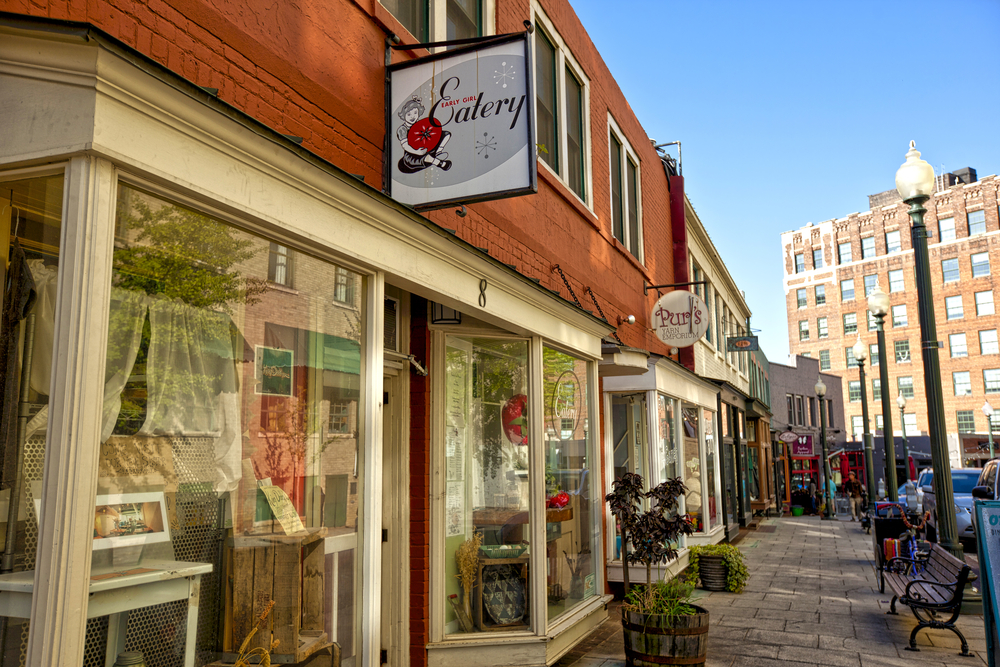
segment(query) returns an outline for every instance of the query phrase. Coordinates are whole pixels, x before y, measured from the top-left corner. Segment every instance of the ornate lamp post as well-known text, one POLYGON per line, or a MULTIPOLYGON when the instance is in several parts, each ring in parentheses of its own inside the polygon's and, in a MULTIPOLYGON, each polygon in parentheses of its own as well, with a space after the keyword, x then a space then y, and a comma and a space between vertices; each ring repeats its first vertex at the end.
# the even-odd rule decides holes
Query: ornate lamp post
MULTIPOLYGON (((950 470, 939 360, 939 343, 937 339, 927 238, 928 232, 923 217, 926 210, 922 205, 934 192, 934 175, 932 166, 920 159, 920 154, 915 148, 915 144, 912 140, 904 163, 898 170, 895 178, 897 190, 904 202, 910 205, 909 214, 912 223, 911 236, 914 255, 924 377, 927 397, 930 442, 934 474, 933 483, 939 508, 951 508, 954 503, 952 480, 950 470)), ((949 511, 939 513, 937 531, 941 546, 961 560, 964 556, 963 549, 957 539, 956 515, 949 511)))
POLYGON ((992 417, 994 410, 988 401, 985 401, 982 407, 982 411, 987 419, 989 443, 989 457, 991 461, 994 457, 994 443, 992 433, 992 417))
POLYGON ((902 433, 902 441, 904 464, 904 469, 903 484, 909 483, 909 466, 908 445, 905 428, 904 412, 907 401, 901 392, 897 397, 896 402, 900 412, 900 421, 902 433))
POLYGON ((865 457, 867 494, 869 510, 874 513, 875 506, 876 484, 874 476, 873 441, 869 426, 869 421, 864 363, 868 353, 867 346, 862 342, 859 333, 857 341, 853 347, 853 353, 859 369, 863 418, 863 434, 865 457))
POLYGON ((833 519, 833 498, 829 490, 830 481, 832 477, 828 459, 828 452, 826 436, 826 414, 824 408, 824 399, 827 389, 826 385, 822 381, 821 377, 818 377, 817 383, 814 387, 818 400, 819 405, 821 426, 820 431, 820 438, 822 457, 821 467, 823 472, 823 496, 825 500, 826 512, 822 519, 833 519))
POLYGON ((892 411, 888 391, 888 376, 884 327, 884 318, 889 311, 890 303, 888 295, 884 293, 876 282, 874 289, 868 297, 868 309, 876 319, 877 329, 877 344, 879 357, 882 412, 883 420, 883 433, 885 456, 887 494, 890 501, 894 502, 898 501, 897 492, 896 463, 894 440, 892 425, 892 411))

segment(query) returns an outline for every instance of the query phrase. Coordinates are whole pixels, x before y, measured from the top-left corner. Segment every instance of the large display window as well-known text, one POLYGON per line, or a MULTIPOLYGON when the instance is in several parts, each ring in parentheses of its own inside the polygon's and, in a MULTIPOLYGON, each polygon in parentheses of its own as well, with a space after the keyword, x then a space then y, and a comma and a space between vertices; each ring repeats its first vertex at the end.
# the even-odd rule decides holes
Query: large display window
POLYGON ((0 619, 0 665, 23 665, 28 636, 33 574, 37 553, 42 495, 41 491, 46 452, 46 421, 50 392, 54 323, 62 225, 64 175, 60 173, 0 182, 0 236, 4 243, 2 322, 0 328, 0 466, 6 488, 0 491, 0 519, 3 523, 3 553, 0 562, 3 577, 15 588, 20 580, 28 591, 21 604, 10 604, 0 619))
POLYGON ((133 609, 107 617, 107 647, 93 641, 94 650, 139 650, 149 665, 183 664, 194 650, 198 665, 219 653, 232 660, 262 613, 270 611, 264 627, 246 648, 271 647, 272 661, 299 662, 337 641, 346 666, 357 662, 360 634, 360 575, 359 509, 363 495, 362 404, 366 281, 361 274, 240 230, 222 220, 121 182, 118 189, 98 484, 94 515, 93 573, 126 597, 148 577, 195 582, 200 603, 137 599, 133 609))

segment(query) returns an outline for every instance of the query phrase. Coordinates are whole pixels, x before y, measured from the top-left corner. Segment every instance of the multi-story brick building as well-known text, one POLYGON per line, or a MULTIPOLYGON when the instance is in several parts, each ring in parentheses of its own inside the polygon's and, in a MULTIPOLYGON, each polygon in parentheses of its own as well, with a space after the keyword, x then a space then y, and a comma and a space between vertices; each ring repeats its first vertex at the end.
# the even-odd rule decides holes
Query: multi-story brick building
MULTIPOLYGON (((874 317, 868 313, 866 297, 876 283, 890 296, 891 306, 884 323, 893 431, 899 436, 904 426, 895 407, 898 394, 907 399, 903 418, 907 435, 927 432, 928 426, 910 223, 906 208, 894 190, 869 196, 870 210, 783 233, 784 283, 791 353, 817 358, 821 369, 842 377, 848 431, 859 441, 862 431, 860 380, 851 348, 859 337, 870 348, 865 369, 873 433, 882 429, 882 409, 874 317)), ((938 189, 926 204, 933 296, 938 337, 941 342, 940 361, 947 429, 953 465, 968 457, 959 453, 959 433, 986 432, 986 419, 981 409, 987 400, 1000 404, 1000 371, 999 317, 994 306, 996 277, 1000 267, 1000 228, 998 224, 998 194, 1000 178, 992 175, 978 180, 974 169, 964 169, 938 177, 938 189)))

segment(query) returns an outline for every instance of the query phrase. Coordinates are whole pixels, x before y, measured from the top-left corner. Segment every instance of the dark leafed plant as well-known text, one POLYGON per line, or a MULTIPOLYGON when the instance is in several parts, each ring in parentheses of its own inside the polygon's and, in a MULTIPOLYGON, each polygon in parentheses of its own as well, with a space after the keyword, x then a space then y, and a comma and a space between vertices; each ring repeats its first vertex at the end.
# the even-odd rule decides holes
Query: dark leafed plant
POLYGON ((652 565, 665 563, 677 557, 677 551, 674 545, 682 534, 688 535, 695 531, 688 514, 678 514, 678 499, 687 491, 680 478, 666 480, 647 492, 643 492, 643 478, 634 473, 626 473, 614 481, 612 492, 606 496, 610 511, 617 521, 621 535, 624 586, 627 595, 630 587, 628 564, 644 564, 647 570, 646 584, 649 588, 652 565), (640 506, 643 498, 650 500, 650 509, 643 511, 640 506))

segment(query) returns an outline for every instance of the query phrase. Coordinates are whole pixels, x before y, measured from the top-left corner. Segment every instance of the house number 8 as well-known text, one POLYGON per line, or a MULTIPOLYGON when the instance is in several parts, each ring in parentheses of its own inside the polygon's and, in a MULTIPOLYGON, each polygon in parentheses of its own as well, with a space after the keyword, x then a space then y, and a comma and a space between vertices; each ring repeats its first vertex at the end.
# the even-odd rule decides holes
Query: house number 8
POLYGON ((480 293, 479 298, 479 304, 481 308, 486 308, 486 290, 488 285, 487 281, 484 277, 479 284, 480 293))

